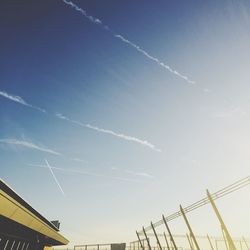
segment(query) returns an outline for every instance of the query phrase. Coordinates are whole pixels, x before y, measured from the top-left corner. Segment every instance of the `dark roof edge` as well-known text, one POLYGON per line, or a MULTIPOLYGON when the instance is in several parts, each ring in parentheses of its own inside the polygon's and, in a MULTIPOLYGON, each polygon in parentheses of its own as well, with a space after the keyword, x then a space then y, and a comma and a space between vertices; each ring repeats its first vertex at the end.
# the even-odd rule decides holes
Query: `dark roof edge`
POLYGON ((11 188, 1 179, 0 180, 0 190, 2 190, 12 198, 22 205, 24 207, 34 214, 35 215, 50 227, 57 231, 58 233, 59 229, 58 228, 54 226, 51 222, 44 217, 38 212, 33 208, 24 200, 11 188))

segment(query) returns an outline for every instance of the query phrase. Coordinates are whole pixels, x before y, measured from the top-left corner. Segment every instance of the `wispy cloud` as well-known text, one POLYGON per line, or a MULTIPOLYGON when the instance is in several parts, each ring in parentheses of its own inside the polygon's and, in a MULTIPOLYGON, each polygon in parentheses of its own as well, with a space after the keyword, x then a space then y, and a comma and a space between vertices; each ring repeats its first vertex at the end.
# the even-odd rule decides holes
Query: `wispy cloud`
POLYGON ((56 113, 55 115, 57 118, 70 121, 69 119, 60 113, 56 113))
POLYGON ((144 177, 149 178, 154 178, 154 176, 148 173, 144 172, 135 172, 130 170, 126 170, 125 172, 131 175, 136 176, 144 177))
POLYGON ((45 162, 52 175, 52 176, 54 179, 59 188, 63 195, 65 195, 65 194, 60 184, 53 171, 51 166, 49 164, 47 160, 45 158, 45 162))
MULTIPOLYGON (((162 151, 159 149, 154 145, 146 140, 144 140, 131 136, 120 133, 118 133, 112 130, 101 128, 98 127, 90 124, 85 124, 75 120, 70 119, 60 113, 56 113, 55 116, 60 119, 65 120, 74 124, 103 133, 112 135, 119 138, 129 141, 132 141, 140 144, 150 148, 155 151, 160 152, 162 151)), ((11 144, 20 145, 31 148, 50 153, 60 155, 60 154, 52 150, 41 147, 34 144, 30 142, 13 139, 1 139, 4 141, 1 141, 7 143, 11 144)), ((18 96, 14 96, 2 91, 0 91, 0 95, 10 100, 18 103, 35 109, 42 112, 46 112, 47 113, 46 111, 40 108, 30 104, 25 101, 22 97, 18 96)))
POLYGON ((166 70, 189 83, 190 84, 195 84, 195 81, 191 80, 186 76, 173 69, 173 68, 168 65, 164 63, 159 59, 153 56, 139 46, 129 40, 120 34, 116 34, 115 31, 114 33, 110 27, 106 25, 99 19, 87 14, 85 10, 81 8, 71 1, 67 0, 62 0, 64 3, 70 6, 74 9, 79 12, 86 18, 90 21, 95 24, 100 25, 114 37, 125 43, 136 50, 143 55, 148 59, 154 62, 161 67, 166 70))
POLYGON ((212 92, 212 90, 208 88, 204 88, 203 91, 204 92, 208 93, 212 92))
POLYGON ((120 133, 115 132, 111 130, 101 128, 88 124, 85 125, 85 126, 90 129, 103 133, 109 134, 120 138, 126 140, 135 142, 148 147, 155 151, 160 152, 161 152, 161 149, 159 149, 154 145, 146 140, 142 140, 132 136, 127 135, 120 133))
POLYGON ((195 84, 195 81, 191 80, 186 76, 180 73, 172 68, 168 65, 164 63, 157 58, 151 55, 146 51, 139 46, 125 38, 121 35, 117 34, 114 34, 114 37, 126 43, 130 46, 134 48, 139 52, 145 56, 149 59, 153 61, 159 65, 160 66, 167 70, 171 73, 181 78, 187 82, 191 84, 195 84))
POLYGON ((129 135, 121 134, 123 133, 118 133, 112 130, 102 128, 89 124, 85 124, 78 121, 73 120, 59 113, 57 113, 56 116, 57 117, 60 119, 66 120, 77 125, 102 133, 109 134, 122 139, 125 140, 134 142, 150 148, 155 151, 159 152, 163 152, 158 148, 154 145, 146 140, 143 140, 129 135))
MULTIPOLYGON (((55 116, 56 117, 60 119, 65 120, 72 123, 77 125, 83 127, 94 130, 99 132, 113 135, 122 139, 135 142, 148 147, 156 151, 161 152, 161 150, 157 148, 156 147, 156 146, 145 140, 138 139, 138 138, 115 132, 111 130, 101 128, 89 124, 85 124, 75 120, 70 119, 60 113, 56 113, 55 116)), ((41 147, 34 144, 33 143, 22 140, 10 139, 3 139, 2 143, 3 142, 15 145, 22 145, 22 146, 31 148, 46 152, 53 154, 59 155, 61 154, 52 150, 41 147)), ((40 108, 30 104, 25 101, 22 97, 18 96, 14 96, 2 91, 0 91, 0 96, 2 96, 10 100, 18 103, 35 109, 42 112, 46 112, 47 113, 46 111, 40 108)))
POLYGON ((155 178, 154 176, 148 173, 144 172, 137 172, 130 170, 125 170, 112 166, 111 169, 112 171, 119 172, 131 175, 136 176, 147 178, 155 178))
POLYGON ((77 158, 72 158, 73 161, 84 163, 87 163, 87 161, 83 159, 77 158))
POLYGON ((61 153, 55 151, 45 147, 38 145, 37 145, 33 143, 28 141, 15 139, 11 138, 2 138, 4 139, 0 139, 0 143, 2 143, 10 145, 20 146, 35 150, 41 151, 47 153, 55 155, 61 155, 61 153))
POLYGON ((4 97, 10 100, 11 101, 16 102, 23 105, 37 110, 41 112, 46 113, 46 111, 45 110, 41 108, 30 104, 25 101, 22 97, 14 95, 12 95, 4 91, 0 91, 0 96, 4 97))
POLYGON ((62 0, 64 3, 70 6, 81 13, 84 17, 85 17, 90 21, 96 24, 102 24, 102 21, 99 19, 87 14, 86 11, 79 7, 77 5, 70 1, 64 0, 62 0))
POLYGON ((217 118, 230 118, 234 116, 239 116, 243 117, 247 115, 247 112, 241 109, 236 107, 237 108, 233 108, 230 110, 225 111, 216 113, 214 116, 217 118))
MULTIPOLYGON (((95 173, 86 171, 71 169, 62 168, 58 167, 50 166, 50 168, 56 170, 64 172, 79 174, 89 176, 101 178, 104 178, 116 180, 128 182, 141 183, 143 182, 140 180, 129 178, 123 177, 111 176, 103 174, 95 173)), ((33 164, 26 164, 29 166, 34 167, 47 168, 47 165, 33 164)))

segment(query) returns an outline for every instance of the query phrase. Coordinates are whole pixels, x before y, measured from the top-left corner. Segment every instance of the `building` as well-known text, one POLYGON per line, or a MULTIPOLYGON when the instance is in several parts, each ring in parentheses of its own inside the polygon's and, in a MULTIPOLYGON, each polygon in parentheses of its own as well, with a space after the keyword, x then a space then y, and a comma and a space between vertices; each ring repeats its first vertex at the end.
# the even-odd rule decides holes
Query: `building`
POLYGON ((0 179, 0 250, 41 250, 51 246, 66 245, 69 241, 59 233, 59 224, 57 221, 51 222, 44 217, 30 205, 25 201, 14 191, 5 183, 0 179))

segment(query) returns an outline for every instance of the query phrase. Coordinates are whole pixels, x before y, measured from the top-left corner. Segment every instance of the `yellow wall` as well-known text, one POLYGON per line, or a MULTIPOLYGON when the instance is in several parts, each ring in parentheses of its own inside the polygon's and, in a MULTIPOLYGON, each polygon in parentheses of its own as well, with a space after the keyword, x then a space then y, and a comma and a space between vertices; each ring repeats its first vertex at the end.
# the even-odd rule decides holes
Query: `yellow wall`
POLYGON ((10 219, 31 229, 49 237, 61 243, 61 245, 66 245, 69 241, 55 230, 47 225, 47 224, 27 209, 20 204, 15 200, 7 194, 4 191, 0 190, 0 215, 5 216, 5 217, 10 219))

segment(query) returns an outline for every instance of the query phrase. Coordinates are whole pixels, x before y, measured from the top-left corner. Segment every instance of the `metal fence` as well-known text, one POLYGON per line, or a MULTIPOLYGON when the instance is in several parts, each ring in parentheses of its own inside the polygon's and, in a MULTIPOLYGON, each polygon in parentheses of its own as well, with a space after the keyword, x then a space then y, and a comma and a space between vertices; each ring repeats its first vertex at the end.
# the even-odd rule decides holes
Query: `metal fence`
POLYGON ((174 213, 167 216, 162 215, 162 219, 154 223, 152 221, 148 227, 142 227, 142 230, 136 231, 137 239, 139 240, 131 244, 136 244, 132 246, 136 247, 146 250, 154 250, 155 248, 151 241, 152 238, 155 242, 158 250, 172 249, 177 250, 183 247, 183 243, 181 244, 177 244, 176 237, 172 233, 170 228, 168 224, 169 221, 172 221, 179 217, 183 217, 183 220, 186 226, 188 233, 182 237, 189 244, 183 248, 185 249, 197 250, 204 249, 216 250, 220 249, 231 250, 242 249, 250 250, 250 246, 249 241, 244 238, 238 239, 232 238, 232 237, 214 201, 240 189, 250 184, 250 175, 214 193, 210 193, 207 189, 206 192, 206 197, 186 207, 180 206, 178 211, 174 213), (200 237, 194 234, 192 227, 187 217, 187 213, 189 213, 207 204, 211 204, 211 205, 220 225, 222 233, 223 238, 214 237, 210 237, 209 235, 200 237), (156 228, 162 225, 166 228, 165 229, 162 235, 156 232, 156 228), (205 248, 200 239, 206 240, 205 248), (164 238, 164 242, 160 239, 161 237, 164 238))
POLYGON ((206 197, 186 207, 180 206, 178 211, 167 216, 163 215, 159 221, 155 222, 151 222, 149 226, 143 227, 141 231, 136 231, 137 240, 129 243, 126 247, 125 243, 119 244, 114 243, 104 244, 81 245, 77 245, 72 248, 66 248, 64 249, 60 248, 60 250, 134 250, 209 250, 250 250, 250 239, 243 237, 240 238, 232 237, 215 203, 216 200, 240 189, 250 184, 250 176, 249 176, 225 187, 214 193, 211 193, 206 189, 206 197), (222 237, 215 237, 207 235, 203 236, 197 235, 194 234, 192 227, 187 217, 187 214, 205 205, 210 203, 221 227, 222 237), (174 220, 179 217, 182 217, 188 232, 187 234, 181 235, 174 235, 169 227, 168 222, 174 220), (156 227, 162 226, 166 229, 161 233, 156 232, 156 227))

